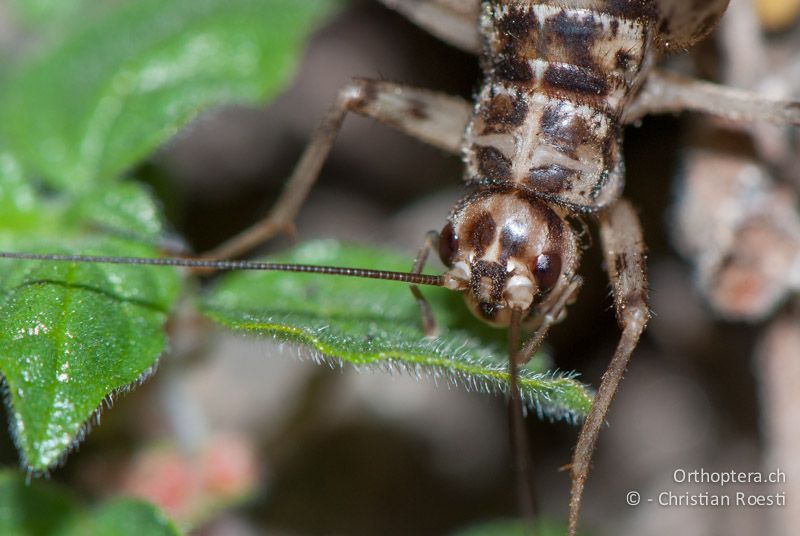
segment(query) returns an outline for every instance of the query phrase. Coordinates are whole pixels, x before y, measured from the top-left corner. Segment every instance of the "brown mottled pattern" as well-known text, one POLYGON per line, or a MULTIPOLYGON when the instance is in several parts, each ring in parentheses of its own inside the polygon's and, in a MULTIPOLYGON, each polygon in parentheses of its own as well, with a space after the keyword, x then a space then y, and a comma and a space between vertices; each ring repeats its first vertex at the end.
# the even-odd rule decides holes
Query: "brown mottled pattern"
POLYGON ((550 164, 530 169, 528 179, 528 183, 534 188, 543 193, 556 195, 569 190, 572 188, 572 182, 576 180, 577 171, 562 166, 558 164, 550 164))
POLYGON ((503 133, 520 126, 524 123, 528 115, 528 105, 524 95, 497 94, 485 102, 480 103, 480 110, 474 121, 478 122, 477 130, 483 134, 503 133))
POLYGON ((475 218, 471 220, 465 233, 465 237, 477 255, 482 255, 491 244, 494 239, 496 230, 496 225, 491 213, 484 211, 475 218))
POLYGON ((577 268, 579 244, 566 219, 566 210, 556 206, 552 206, 518 190, 488 186, 471 193, 459 202, 450 216, 444 230, 448 237, 445 254, 449 252, 451 242, 459 244, 460 252, 469 252, 467 257, 470 267, 470 293, 476 300, 471 305, 474 312, 487 321, 498 322, 497 314, 502 302, 502 292, 509 277, 508 262, 524 263, 532 274, 536 274, 536 259, 543 254, 557 255, 559 263, 564 262, 563 271, 561 265, 555 277, 562 273, 574 274, 577 268))
POLYGON ((473 146, 472 151, 476 156, 476 160, 480 176, 493 182, 504 181, 510 181, 511 177, 510 173, 511 167, 511 161, 498 149, 492 146, 473 146))
POLYGON ((479 311, 483 318, 490 321, 494 319, 501 308, 503 288, 508 278, 508 274, 504 266, 495 262, 476 260, 472 265, 470 288, 473 295, 481 297, 478 306, 479 311), (482 288, 486 281, 490 289, 488 295, 484 295, 482 288))
POLYGON ((466 133, 465 154, 468 181, 480 183, 505 183, 529 193, 579 210, 592 211, 608 205, 618 198, 623 182, 618 118, 627 101, 646 75, 653 49, 651 43, 659 11, 657 2, 646 0, 563 0, 556 1, 484 0, 481 28, 485 42, 484 66, 486 79, 477 100, 472 120, 466 133))
POLYGON ((544 93, 559 96, 572 95, 573 102, 586 102, 594 107, 600 108, 604 98, 609 96, 613 89, 620 89, 612 87, 610 77, 601 72, 569 64, 549 63, 546 68, 541 78, 541 89, 544 93))
POLYGON ((590 124, 586 119, 576 114, 569 113, 568 109, 557 106, 545 106, 540 117, 540 126, 539 131, 543 143, 550 145, 571 158, 578 159, 577 149, 589 141, 598 141, 590 124))

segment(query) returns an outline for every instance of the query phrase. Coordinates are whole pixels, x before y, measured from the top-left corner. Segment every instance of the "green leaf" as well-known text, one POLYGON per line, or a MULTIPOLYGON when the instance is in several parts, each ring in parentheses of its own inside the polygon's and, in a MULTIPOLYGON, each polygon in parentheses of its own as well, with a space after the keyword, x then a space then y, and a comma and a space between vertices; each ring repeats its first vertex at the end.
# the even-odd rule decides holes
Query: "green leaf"
MULTIPOLYGON (((356 366, 406 371, 416 375, 428 374, 436 380, 484 391, 503 391, 507 385, 507 353, 502 330, 487 337, 487 329, 469 315, 459 296, 445 289, 427 287, 423 291, 430 301, 442 334, 434 340, 425 339, 421 328, 419 310, 406 285, 391 282, 307 274, 242 272, 227 274, 204 300, 203 307, 206 315, 224 326, 241 331, 274 336, 283 340, 299 342, 310 347, 315 359, 349 363, 356 366)), ((541 372, 532 367, 521 370, 519 383, 527 403, 543 416, 573 420, 586 414, 592 401, 585 387, 568 374, 541 372)), ((410 260, 377 250, 343 245, 329 241, 307 242, 277 261, 307 264, 352 266, 393 270, 409 270, 410 260)))
POLYGON ((92 511, 80 504, 66 491, 51 483, 39 481, 27 483, 17 471, 4 470, 0 472, 0 534, 7 536, 135 536, 143 534, 155 536, 175 536, 179 534, 172 522, 157 508, 140 500, 120 498, 109 502, 92 511))
POLYGON ((36 197, 36 192, 26 179, 20 164, 10 153, 0 151, 0 212, 3 216, 2 227, 8 230, 18 226, 25 228, 35 225, 35 221, 40 218, 41 208, 36 197))
MULTIPOLYGON (((222 104, 263 102, 277 93, 290 78, 307 34, 340 4, 336 0, 129 0, 116 9, 86 13, 83 25, 72 30, 34 61, 26 63, 12 76, 0 98, 0 135, 26 167, 41 175, 48 184, 61 189, 76 190, 87 189, 96 181, 109 181, 151 153, 201 112, 222 104)), ((94 10, 94 2, 85 9, 94 10)))
POLYGON ((64 20, 78 12, 89 0, 9 0, 9 6, 14 14, 19 20, 28 25, 49 25, 64 20))
POLYGON ((27 483, 17 470, 0 470, 0 534, 7 536, 42 536, 56 534, 60 528, 71 523, 78 512, 79 505, 67 492, 58 487, 45 482, 35 481, 27 483))
MULTIPOLYGON (((3 260, 0 278, 0 372, 4 375, 14 437, 24 462, 32 471, 41 472, 56 464, 83 435, 85 423, 106 398, 140 380, 152 369, 165 344, 163 327, 177 293, 179 280, 175 270, 120 265, 82 264, 3 260)), ((160 228, 158 212, 145 192, 131 185, 112 184, 78 200, 35 196, 28 202, 34 211, 22 210, 0 221, 0 247, 5 251, 31 251, 157 257, 156 243, 160 228)), ((26 190, 24 183, 0 182, 0 207, 26 190)))
POLYGON ((165 514, 154 506, 144 501, 135 499, 121 498, 109 502, 101 506, 92 516, 88 516, 59 533, 65 536, 138 536, 142 535, 155 536, 175 536, 179 534, 178 530, 165 514))

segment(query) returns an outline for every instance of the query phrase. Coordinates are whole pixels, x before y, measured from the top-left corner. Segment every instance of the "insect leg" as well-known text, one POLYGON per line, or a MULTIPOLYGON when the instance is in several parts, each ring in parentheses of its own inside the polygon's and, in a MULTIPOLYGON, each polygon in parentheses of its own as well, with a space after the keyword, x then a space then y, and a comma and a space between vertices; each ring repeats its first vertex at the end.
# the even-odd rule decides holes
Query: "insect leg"
MULTIPOLYGON (((426 337, 433 338, 438 334, 438 330, 432 310, 429 303, 422 293, 417 285, 410 285, 410 289, 419 306, 422 318, 423 327, 426 337)), ((411 271, 411 273, 417 274, 422 273, 425 263, 430 252, 439 241, 439 234, 435 231, 429 231, 426 235, 424 242, 417 255, 411 271)))
POLYGON ((481 52, 482 44, 478 22, 481 0, 379 0, 386 6, 397 11, 414 23, 447 43, 470 53, 477 54, 481 52))
POLYGON ((683 111, 698 111, 737 121, 764 121, 782 124, 800 125, 800 102, 793 102, 767 99, 753 92, 723 86, 661 71, 654 71, 649 76, 644 86, 635 99, 625 109, 624 123, 633 123, 648 114, 676 113, 683 111))
POLYGON ((638 217, 628 202, 622 199, 600 217, 600 231, 604 254, 614 295, 616 314, 622 333, 617 347, 608 368, 604 374, 590 410, 579 435, 571 466, 572 484, 569 507, 569 535, 574 536, 577 526, 581 500, 597 438, 610 405, 625 371, 632 352, 636 346, 649 317, 647 302, 648 293, 645 270, 644 244, 638 217))
POLYGON ((535 332, 530 336, 516 357, 518 365, 522 365, 528 362, 540 346, 551 326, 560 320, 566 309, 567 305, 571 304, 582 285, 583 281, 580 276, 574 276, 568 287, 561 294, 554 296, 549 300, 540 306, 541 311, 536 311, 535 315, 542 320, 540 324, 535 328, 535 332))
POLYGON ((241 255, 274 236, 291 228, 294 219, 316 180, 348 112, 354 112, 377 120, 423 141, 455 154, 460 153, 462 136, 471 113, 471 105, 463 99, 427 90, 405 86, 389 82, 357 78, 341 89, 333 103, 312 135, 311 139, 280 196, 266 218, 204 255, 213 258, 233 258, 241 255))

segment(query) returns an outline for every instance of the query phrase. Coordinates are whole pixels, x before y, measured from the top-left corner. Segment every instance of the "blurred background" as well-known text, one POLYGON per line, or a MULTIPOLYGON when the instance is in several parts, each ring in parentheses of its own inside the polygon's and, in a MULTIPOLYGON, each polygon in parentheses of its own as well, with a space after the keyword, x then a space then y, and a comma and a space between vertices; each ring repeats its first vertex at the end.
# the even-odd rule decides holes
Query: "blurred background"
MULTIPOLYGON (((173 325, 171 351, 162 358, 157 374, 102 413, 102 423, 52 476, 91 498, 125 491, 146 495, 202 535, 297 534, 444 534, 479 522, 515 515, 505 402, 501 397, 441 388, 408 377, 315 366, 302 348, 228 334, 197 321, 173 325)), ((776 465, 773 423, 794 412, 791 388, 780 402, 770 401, 787 369, 779 366, 770 377, 761 355, 775 348, 797 359, 783 338, 771 346, 761 342, 773 327, 771 318, 792 313, 786 299, 755 322, 722 322, 697 287, 694 267, 674 249, 676 180, 690 172, 684 158, 688 146, 711 145, 724 124, 709 132, 707 118, 688 116, 648 118, 626 131, 627 195, 640 212, 648 245, 653 319, 630 366, 601 437, 584 500, 583 523, 587 535, 726 535, 779 534, 790 508, 665 508, 647 503, 633 509, 624 500, 631 489, 653 497, 662 491, 718 491, 712 486, 680 486, 671 481, 674 470, 768 471, 776 465)), ((289 88, 267 107, 218 109, 192 124, 138 171, 158 192, 175 233, 185 237, 194 251, 205 251, 264 215, 300 154, 311 131, 338 90, 353 76, 388 79, 470 97, 481 80, 476 59, 440 42, 374 1, 356 1, 310 40, 299 73, 289 88)), ((413 255, 427 230, 440 229, 461 188, 461 161, 370 121, 350 115, 319 180, 297 223, 299 239, 332 238, 387 247, 413 255)), ((558 369, 578 371, 584 381, 596 386, 619 336, 600 255, 595 246, 585 253, 581 270, 586 283, 566 320, 554 329, 546 342, 558 369)), ((739 56, 724 33, 756 35, 764 49, 750 64, 797 65, 800 36, 793 1, 776 2, 787 9, 771 16, 767 1, 759 19, 750 0, 733 0, 736 16, 690 54, 667 60, 673 68, 715 80, 728 80, 739 56)), ((569 488, 568 465, 578 428, 527 418, 537 502, 542 517, 565 520, 569 488)), ((21 46, 32 37, 20 30, 0 1, 0 45, 21 46)), ((0 435, 0 458, 5 466, 19 463, 9 437, 0 435)), ((799 473, 789 473, 782 489, 752 488, 760 492, 787 491, 800 483, 799 473)), ((797 98, 800 79, 786 75, 786 90, 797 98)), ((292 242, 281 238, 264 249, 277 250, 292 242)))

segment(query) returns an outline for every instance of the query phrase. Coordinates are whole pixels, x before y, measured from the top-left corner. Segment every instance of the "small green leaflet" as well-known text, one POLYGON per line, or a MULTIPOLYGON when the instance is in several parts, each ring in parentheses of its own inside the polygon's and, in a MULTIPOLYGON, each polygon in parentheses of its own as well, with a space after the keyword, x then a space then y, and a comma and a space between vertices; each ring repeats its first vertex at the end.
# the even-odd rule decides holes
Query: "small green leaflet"
MULTIPOLYGON (((161 237, 160 215, 149 194, 134 185, 119 184, 118 176, 145 158, 201 112, 223 104, 264 102, 276 94, 289 80, 308 34, 341 5, 333 0, 128 0, 109 2, 37 0, 33 2, 16 1, 9 7, 41 33, 35 59, 18 53, 12 66, 4 65, 0 89, 0 248, 7 250, 153 257, 161 237), (44 195, 34 180, 41 180, 50 190, 44 195)), ((35 473, 51 468, 84 435, 85 423, 105 398, 145 377, 165 346, 163 327, 179 288, 175 270, 99 265, 73 265, 4 261, 0 270, 0 372, 4 376, 12 428, 23 462, 35 473)))
POLYGON ((293 72, 306 36, 341 4, 334 0, 130 0, 120 3, 86 3, 81 12, 69 19, 80 24, 57 36, 36 59, 20 66, 0 84, 0 136, 28 170, 40 175, 51 186, 72 191, 85 190, 97 181, 110 181, 147 156, 203 111, 224 104, 263 103, 281 90, 293 72))
MULTIPOLYGON (((39 473, 55 465, 82 436, 86 421, 106 398, 143 378, 152 369, 165 344, 163 328, 178 290, 179 280, 175 269, 145 270, 131 266, 12 261, 3 261, 0 279, 0 371, 4 377, 14 438, 26 466, 39 473)), ((160 235, 158 212, 148 194, 135 185, 118 183, 97 189, 78 201, 68 198, 39 198, 22 184, 7 180, 0 191, 0 207, 11 207, 0 223, 0 248, 5 251, 78 252, 131 256, 157 256, 155 245, 160 235)))
MULTIPOLYGON (((419 310, 406 285, 392 282, 317 275, 256 272, 227 273, 203 301, 202 308, 207 316, 224 326, 243 332, 266 335, 307 345, 316 360, 348 363, 357 367, 404 371, 419 376, 429 376, 438 382, 461 385, 480 391, 503 391, 507 382, 507 361, 503 330, 491 331, 469 315, 459 295, 445 289, 423 288, 430 301, 442 334, 434 340, 426 340, 421 329, 419 310)), ((591 398, 585 387, 569 374, 542 372, 540 361, 534 360, 533 365, 520 371, 520 385, 526 401, 540 416, 573 421, 585 415, 591 405, 591 398)), ((308 264, 347 266, 405 271, 411 266, 408 259, 377 250, 344 245, 331 241, 314 241, 300 246, 274 261, 308 264)))
POLYGON ((152 505, 140 500, 122 498, 109 501, 92 510, 82 505, 68 492, 49 482, 35 481, 27 484, 18 472, 4 469, 0 474, 0 534, 7 536, 135 536, 143 534, 150 536, 178 536, 179 532, 166 515, 152 505))

